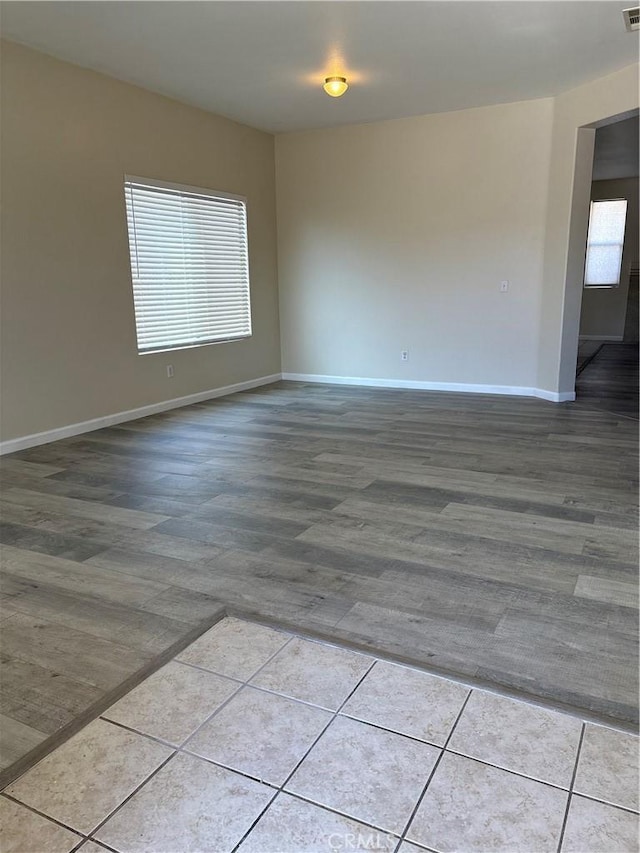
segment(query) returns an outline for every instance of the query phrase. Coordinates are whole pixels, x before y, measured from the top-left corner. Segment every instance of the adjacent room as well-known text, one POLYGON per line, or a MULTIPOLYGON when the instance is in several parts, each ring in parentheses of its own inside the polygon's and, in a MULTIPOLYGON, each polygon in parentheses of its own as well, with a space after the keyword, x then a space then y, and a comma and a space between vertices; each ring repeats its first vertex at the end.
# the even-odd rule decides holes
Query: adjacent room
POLYGON ((618 853, 638 850, 638 237, 639 9, 618 0, 379 0, 241 0, 84 2, 1 2, 1 329, 0 540, 2 544, 0 691, 0 849, 9 853, 349 853, 356 850, 396 853, 618 853))
POLYGON ((639 330, 638 299, 639 248, 638 202, 639 198, 638 178, 640 155, 637 116, 596 129, 591 190, 590 227, 593 220, 595 226, 587 237, 588 253, 596 252, 587 256, 581 311, 576 390, 577 399, 597 407, 607 407, 619 413, 634 416, 638 413, 638 352, 639 330), (604 251, 612 262, 607 269, 600 264, 590 266, 589 259, 597 259, 601 244, 608 246, 604 251), (597 217, 615 211, 614 220, 608 214, 601 220, 608 232, 597 233, 597 217), (618 233, 610 233, 612 224, 618 233))

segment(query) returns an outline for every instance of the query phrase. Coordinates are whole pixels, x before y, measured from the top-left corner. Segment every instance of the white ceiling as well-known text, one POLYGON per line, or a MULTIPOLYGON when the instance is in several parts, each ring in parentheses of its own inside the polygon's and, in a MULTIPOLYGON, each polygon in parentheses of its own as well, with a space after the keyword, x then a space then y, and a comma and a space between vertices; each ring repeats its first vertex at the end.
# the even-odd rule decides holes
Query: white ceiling
POLYGON ((560 0, 409 2, 398 0, 375 2, 269 2, 153 2, 6 2, 2 4, 2 35, 70 61, 268 131, 278 132, 365 122, 549 96, 638 61, 638 35, 625 32, 621 12, 632 0, 575 2, 560 0), (330 73, 343 74, 352 82, 349 92, 341 99, 329 99, 321 89, 323 78, 330 73))
POLYGON ((596 130, 592 180, 604 180, 637 177, 639 173, 639 124, 637 115, 631 118, 604 126, 596 130))

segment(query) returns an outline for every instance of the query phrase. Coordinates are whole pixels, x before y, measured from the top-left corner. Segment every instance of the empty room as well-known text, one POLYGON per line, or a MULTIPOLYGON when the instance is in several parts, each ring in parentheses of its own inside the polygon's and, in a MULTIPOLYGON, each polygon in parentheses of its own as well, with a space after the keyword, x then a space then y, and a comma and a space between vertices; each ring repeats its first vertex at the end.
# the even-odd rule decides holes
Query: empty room
POLYGON ((7 0, 1 4, 1 63, 0 848, 4 853, 548 853, 620 853, 638 850, 638 233, 639 9, 618 0, 283 0, 87 2, 7 0))

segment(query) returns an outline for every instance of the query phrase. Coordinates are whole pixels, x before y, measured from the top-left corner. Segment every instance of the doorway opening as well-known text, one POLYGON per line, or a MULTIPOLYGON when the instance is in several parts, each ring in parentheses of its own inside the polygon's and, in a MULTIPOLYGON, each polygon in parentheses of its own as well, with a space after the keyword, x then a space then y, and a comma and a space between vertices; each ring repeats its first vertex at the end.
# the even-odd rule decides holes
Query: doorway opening
POLYGON ((638 164, 640 159, 638 116, 631 116, 596 129, 592 178, 590 218, 582 296, 576 378, 576 400, 594 407, 636 418, 638 414, 638 352, 639 330, 638 298, 639 238, 638 200, 639 196, 638 164))

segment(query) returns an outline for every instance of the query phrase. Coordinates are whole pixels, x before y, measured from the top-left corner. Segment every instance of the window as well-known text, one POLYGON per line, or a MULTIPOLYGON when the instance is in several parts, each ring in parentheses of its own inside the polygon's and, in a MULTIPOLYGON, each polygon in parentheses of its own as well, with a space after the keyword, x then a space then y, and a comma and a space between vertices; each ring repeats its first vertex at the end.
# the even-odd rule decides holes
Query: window
POLYGON ((615 200, 591 201, 586 257, 584 287, 614 287, 619 285, 625 229, 627 202, 624 198, 615 200))
POLYGON ((205 190, 126 176, 125 191, 138 350, 140 354, 245 338, 251 335, 251 324, 246 217, 246 204, 244 199, 205 190))

